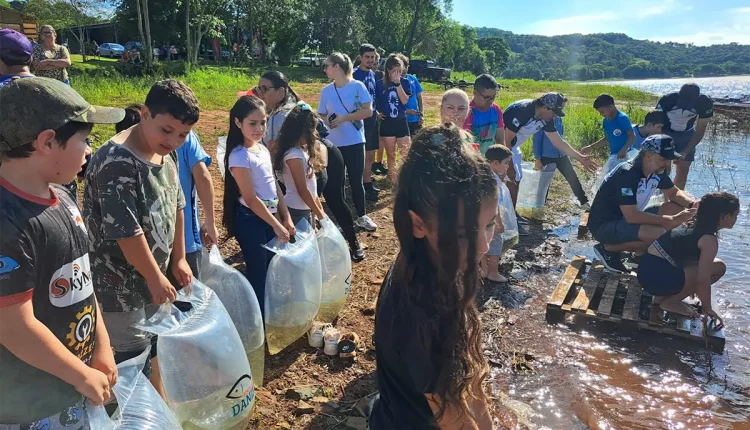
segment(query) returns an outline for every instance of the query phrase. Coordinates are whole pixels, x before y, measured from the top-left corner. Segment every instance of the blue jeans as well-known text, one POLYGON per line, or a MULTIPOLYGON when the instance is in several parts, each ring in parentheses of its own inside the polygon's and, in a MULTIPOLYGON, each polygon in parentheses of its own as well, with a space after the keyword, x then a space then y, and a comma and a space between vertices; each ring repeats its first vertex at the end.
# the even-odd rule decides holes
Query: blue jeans
POLYGON ((234 235, 241 249, 246 265, 246 276, 255 291, 260 307, 261 312, 264 316, 266 276, 270 262, 275 254, 262 247, 276 236, 271 226, 238 201, 235 205, 234 235))

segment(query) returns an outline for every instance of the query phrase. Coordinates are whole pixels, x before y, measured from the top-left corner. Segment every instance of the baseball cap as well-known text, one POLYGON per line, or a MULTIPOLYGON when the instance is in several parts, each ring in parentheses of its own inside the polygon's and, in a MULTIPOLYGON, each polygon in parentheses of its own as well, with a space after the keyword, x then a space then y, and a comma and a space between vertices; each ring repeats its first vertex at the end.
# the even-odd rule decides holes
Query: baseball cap
POLYGON ((6 29, 0 29, 0 56, 4 56, 21 59, 27 57, 31 57, 33 49, 30 41, 26 36, 12 29, 4 28, 6 29))
POLYGON ((550 92, 543 95, 540 99, 543 105, 553 111, 557 116, 562 117, 566 115, 563 110, 567 101, 563 94, 554 92, 550 92))
POLYGON ((112 124, 121 121, 125 114, 124 109, 93 106, 87 102, 73 89, 60 81, 48 78, 36 77, 24 79, 16 79, 0 89, 0 150, 9 150, 32 142, 40 132, 50 129, 55 130, 71 121, 96 124, 112 124))
POLYGON ((679 158, 682 156, 675 151, 675 145, 673 140, 670 136, 662 134, 648 136, 644 141, 641 148, 641 153, 655 153, 668 160, 674 160, 679 158))

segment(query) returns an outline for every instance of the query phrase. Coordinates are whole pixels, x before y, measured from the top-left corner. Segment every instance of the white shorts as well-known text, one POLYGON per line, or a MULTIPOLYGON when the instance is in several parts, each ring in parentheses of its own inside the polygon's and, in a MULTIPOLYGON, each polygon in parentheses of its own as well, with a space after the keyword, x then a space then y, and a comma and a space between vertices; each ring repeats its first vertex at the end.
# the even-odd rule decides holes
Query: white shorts
POLYGON ((512 161, 514 169, 516 173, 515 178, 508 178, 518 183, 519 183, 522 178, 523 174, 521 165, 523 158, 520 148, 521 145, 517 144, 512 149, 512 161))

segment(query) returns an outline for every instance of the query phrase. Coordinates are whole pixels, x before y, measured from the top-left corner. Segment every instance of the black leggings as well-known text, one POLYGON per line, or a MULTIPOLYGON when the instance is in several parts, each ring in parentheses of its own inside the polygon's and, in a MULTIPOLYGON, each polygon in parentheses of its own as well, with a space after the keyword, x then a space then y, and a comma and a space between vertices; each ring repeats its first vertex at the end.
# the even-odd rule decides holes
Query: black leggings
MULTIPOLYGON (((352 191, 352 197, 358 217, 362 217, 366 214, 365 209, 365 193, 363 181, 365 158, 365 143, 348 146, 338 147, 343 158, 344 163, 348 172, 349 180, 352 191)), ((343 176, 340 185, 340 189, 343 197, 345 184, 343 176)), ((331 178, 329 173, 329 183, 334 182, 331 178)))
POLYGON ((341 227, 345 238, 350 245, 356 242, 356 235, 353 223, 353 218, 349 207, 346 203, 344 195, 345 171, 345 163, 340 149, 332 145, 326 145, 328 148, 328 165, 324 172, 318 177, 319 190, 321 190, 327 204, 336 220, 341 227))
POLYGON ((557 168, 569 184, 574 194, 582 205, 588 202, 588 199, 585 193, 574 169, 568 157, 564 156, 565 157, 555 158, 542 157, 541 161, 544 166, 552 163, 556 164, 557 168))

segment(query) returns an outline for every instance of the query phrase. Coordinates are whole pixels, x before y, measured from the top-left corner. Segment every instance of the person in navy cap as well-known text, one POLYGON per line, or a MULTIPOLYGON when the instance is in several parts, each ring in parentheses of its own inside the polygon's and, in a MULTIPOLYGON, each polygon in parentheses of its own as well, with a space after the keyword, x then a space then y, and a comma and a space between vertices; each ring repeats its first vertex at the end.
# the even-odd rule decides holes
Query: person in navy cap
POLYGON ((12 29, 0 29, 0 87, 4 86, 16 77, 21 78, 33 77, 29 67, 31 63, 32 51, 32 44, 26 36, 12 29))
POLYGON ((681 225, 696 215, 695 205, 696 200, 674 185, 667 172, 672 161, 680 158, 681 154, 675 151, 675 142, 669 135, 660 134, 647 137, 637 157, 621 164, 606 176, 594 199, 589 216, 588 227, 597 243, 593 250, 609 271, 624 272, 629 271, 622 263, 621 252, 627 251, 635 253, 635 262, 639 262, 639 256, 657 239, 663 234, 681 225), (651 204, 651 197, 658 189, 662 190, 667 202, 660 204, 651 204))

